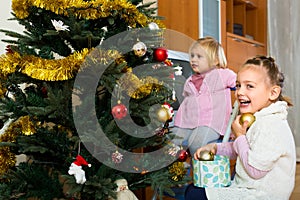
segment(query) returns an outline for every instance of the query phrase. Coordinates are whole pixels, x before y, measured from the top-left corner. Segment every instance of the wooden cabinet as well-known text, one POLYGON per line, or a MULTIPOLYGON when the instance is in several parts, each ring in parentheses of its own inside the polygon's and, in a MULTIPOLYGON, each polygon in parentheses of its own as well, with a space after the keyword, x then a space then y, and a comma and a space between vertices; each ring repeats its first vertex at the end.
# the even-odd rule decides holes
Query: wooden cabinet
POLYGON ((228 63, 229 68, 233 69, 234 71, 238 71, 239 67, 249 58, 258 55, 266 55, 267 51, 267 0, 226 0, 226 48, 228 63))
MULTIPOLYGON (((220 25, 221 35, 220 39, 221 43, 224 48, 228 61, 229 67, 236 71, 248 58, 256 55, 267 54, 267 0, 220 0, 220 25)), ((157 0, 158 15, 164 17, 164 23, 167 29, 173 30, 183 34, 190 38, 174 38, 173 36, 169 36, 166 38, 166 42, 169 46, 172 49, 186 52, 192 41, 198 39, 201 35, 201 29, 203 22, 201 25, 201 14, 205 13, 199 8, 207 9, 203 5, 208 0, 157 0)))
POLYGON ((198 9, 199 3, 198 5, 198 0, 157 0, 157 4, 158 10, 157 9, 158 16, 163 17, 163 22, 168 30, 164 34, 164 46, 169 49, 178 51, 187 52, 191 44, 194 40, 198 39, 199 33, 199 26, 198 17, 199 13, 198 9))
POLYGON ((228 0, 226 2, 226 14, 227 32, 236 34, 262 43, 266 43, 267 31, 267 0, 228 0))
POLYGON ((223 12, 219 12, 221 9, 226 11, 226 4, 223 5, 223 1, 217 0, 157 0, 158 16, 163 17, 163 22, 168 30, 170 34, 165 37, 165 46, 170 49, 180 51, 187 52, 192 42, 193 42, 199 38, 209 35, 214 37, 219 40, 226 41, 226 40, 221 33, 226 32, 226 20, 225 22, 226 15, 222 16, 223 12), (175 30, 178 34, 175 38, 175 30))
POLYGON ((257 55, 264 55, 266 50, 265 49, 265 45, 262 43, 244 38, 231 33, 227 33, 227 51, 228 67, 237 72, 239 68, 243 65, 247 59, 253 57, 257 55))

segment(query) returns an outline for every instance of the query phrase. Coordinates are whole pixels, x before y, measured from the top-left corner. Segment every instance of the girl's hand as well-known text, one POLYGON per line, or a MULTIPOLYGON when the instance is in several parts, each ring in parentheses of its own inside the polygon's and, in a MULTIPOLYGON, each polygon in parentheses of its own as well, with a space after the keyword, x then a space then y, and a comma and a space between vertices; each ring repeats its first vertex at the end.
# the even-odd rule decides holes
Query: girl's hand
POLYGON ((244 135, 246 134, 249 122, 248 121, 244 121, 244 122, 241 126, 240 121, 240 119, 241 115, 238 115, 234 121, 231 126, 233 133, 235 136, 235 138, 240 137, 238 136, 244 135))
POLYGON ((208 144, 200 148, 198 148, 194 154, 194 158, 195 160, 199 160, 200 156, 200 152, 203 151, 209 151, 214 154, 216 154, 217 150, 217 146, 216 143, 211 143, 209 144, 208 144))

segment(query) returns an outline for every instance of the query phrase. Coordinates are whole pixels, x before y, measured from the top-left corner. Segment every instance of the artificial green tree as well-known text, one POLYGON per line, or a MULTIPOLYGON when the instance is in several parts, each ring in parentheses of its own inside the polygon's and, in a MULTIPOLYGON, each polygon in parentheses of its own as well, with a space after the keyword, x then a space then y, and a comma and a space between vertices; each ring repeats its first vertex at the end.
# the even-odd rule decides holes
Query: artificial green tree
POLYGON ((163 24, 154 14, 156 9, 151 7, 152 3, 144 4, 142 0, 80 0, 74 1, 62 0, 58 1, 12 0, 13 20, 17 20, 25 29, 23 34, 8 30, 0 30, 14 39, 3 41, 8 43, 7 53, 0 58, 0 66, 1 120, 3 124, 0 137, 1 174, 0 199, 102 199, 116 198, 116 180, 123 178, 127 180, 131 191, 149 186, 163 194, 165 192, 173 194, 170 188, 185 182, 185 173, 182 162, 177 162, 176 149, 170 142, 172 135, 167 126, 172 116, 170 107, 162 106, 174 102, 173 92, 174 82, 172 75, 174 71, 171 61, 167 60, 163 47, 163 24), (80 185, 68 172, 77 155, 84 157, 91 167, 82 166, 87 181, 80 185), (26 159, 17 164, 15 155, 25 155, 26 159), (156 151, 160 154, 150 154, 156 151))

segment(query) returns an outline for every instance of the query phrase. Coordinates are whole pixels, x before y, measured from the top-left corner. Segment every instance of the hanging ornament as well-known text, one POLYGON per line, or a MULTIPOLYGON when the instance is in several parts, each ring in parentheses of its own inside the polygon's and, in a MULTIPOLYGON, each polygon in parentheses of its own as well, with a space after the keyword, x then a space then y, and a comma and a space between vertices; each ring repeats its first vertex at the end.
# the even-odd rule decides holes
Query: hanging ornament
POLYGON ((173 64, 173 62, 171 60, 167 59, 164 61, 164 64, 167 66, 172 66, 173 64))
POLYGON ((178 150, 177 157, 179 159, 176 159, 180 162, 185 162, 187 160, 188 156, 188 152, 186 150, 182 149, 179 151, 178 150))
POLYGON ((123 159, 123 155, 116 150, 113 154, 112 152, 112 161, 116 164, 117 164, 121 163, 123 159))
POLYGON ((147 51, 147 47, 143 42, 139 42, 135 44, 132 49, 133 50, 135 55, 139 57, 141 57, 145 55, 147 51))
POLYGON ((155 135, 162 137, 163 136, 169 132, 169 122, 167 122, 169 121, 165 122, 163 127, 160 127, 156 129, 154 133, 155 133, 155 135))
POLYGON ((243 113, 240 118, 240 121, 239 121, 242 126, 244 122, 247 121, 248 121, 248 127, 249 127, 253 124, 255 120, 255 116, 251 113, 243 113))
POLYGON ((168 121, 172 121, 172 118, 174 114, 173 108, 169 103, 165 102, 157 112, 157 116, 159 121, 164 122, 164 123, 168 121))
POLYGON ((173 68, 176 70, 174 71, 176 72, 174 72, 176 76, 181 76, 183 72, 182 71, 182 67, 181 66, 177 66, 173 68))
POLYGON ((76 159, 71 165, 69 168, 69 172, 68 170, 69 175, 74 175, 75 179, 77 184, 84 184, 86 181, 85 172, 82 168, 82 165, 86 166, 91 167, 91 164, 87 163, 87 162, 82 156, 78 155, 77 155, 76 159))
POLYGON ((166 122, 170 117, 169 113, 167 108, 163 107, 161 107, 157 112, 157 116, 159 121, 164 122, 166 122))
POLYGON ((174 157, 178 155, 177 154, 181 149, 177 144, 176 146, 173 142, 171 145, 170 143, 170 148, 168 150, 168 154, 174 157))
POLYGON ((164 47, 160 47, 154 50, 154 54, 152 55, 154 55, 154 59, 159 62, 161 62, 165 61, 168 57, 167 49, 163 48, 164 47))
POLYGON ((51 19, 52 24, 57 32, 62 31, 70 31, 69 28, 69 26, 65 25, 64 25, 63 21, 59 20, 60 21, 52 20, 51 19))
POLYGON ((121 119, 125 117, 127 114, 127 109, 125 105, 120 102, 122 101, 118 100, 118 104, 112 108, 112 113, 113 117, 117 119, 121 119))
POLYGON ((41 93, 43 98, 47 98, 48 96, 48 92, 47 87, 43 86, 40 88, 41 93))
POLYGON ((148 24, 149 29, 152 30, 159 30, 159 26, 154 22, 152 22, 148 24))
POLYGON ((133 192, 129 189, 127 180, 122 178, 123 179, 119 179, 114 182, 117 186, 116 193, 117 193, 117 197, 116 200, 127 200, 125 199, 132 200, 138 200, 138 199, 133 192))

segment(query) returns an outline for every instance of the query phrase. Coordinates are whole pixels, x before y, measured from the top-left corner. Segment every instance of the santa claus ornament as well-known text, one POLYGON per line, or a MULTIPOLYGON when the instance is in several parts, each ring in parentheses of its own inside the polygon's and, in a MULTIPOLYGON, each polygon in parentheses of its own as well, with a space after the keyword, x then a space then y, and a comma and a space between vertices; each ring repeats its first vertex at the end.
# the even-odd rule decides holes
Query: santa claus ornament
POLYGON ((73 162, 69 168, 69 172, 68 170, 69 175, 74 175, 75 179, 77 184, 84 184, 86 181, 85 172, 82 168, 82 166, 86 166, 91 167, 91 163, 90 165, 82 156, 78 155, 77 154, 76 160, 73 162))
POLYGON ((117 191, 116 189, 117 195, 117 200, 138 200, 138 199, 135 195, 130 189, 129 191, 128 184, 128 183, 126 179, 119 179, 115 181, 115 183, 117 186, 117 191))
POLYGON ((143 42, 139 42, 135 44, 132 49, 133 49, 135 55, 139 57, 141 57, 145 55, 147 51, 147 47, 143 42))

